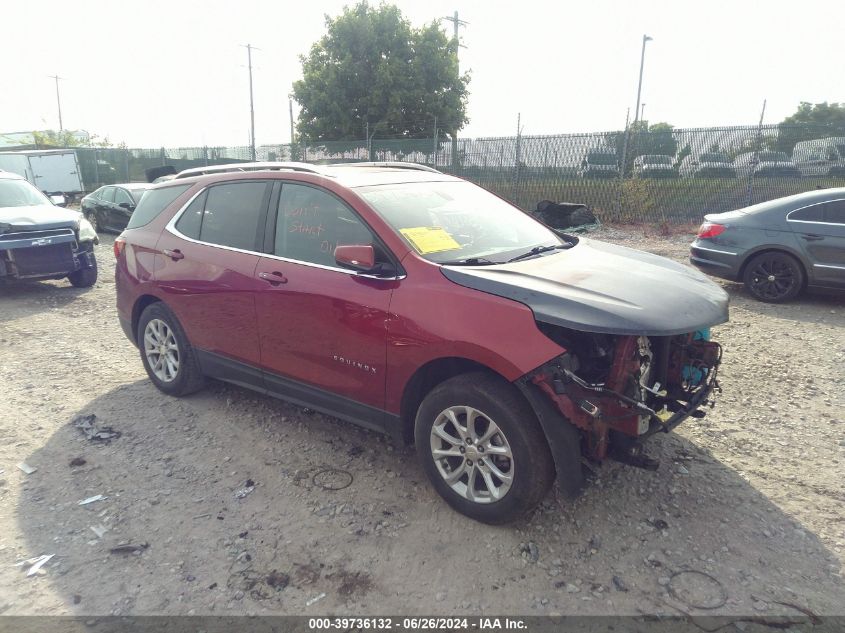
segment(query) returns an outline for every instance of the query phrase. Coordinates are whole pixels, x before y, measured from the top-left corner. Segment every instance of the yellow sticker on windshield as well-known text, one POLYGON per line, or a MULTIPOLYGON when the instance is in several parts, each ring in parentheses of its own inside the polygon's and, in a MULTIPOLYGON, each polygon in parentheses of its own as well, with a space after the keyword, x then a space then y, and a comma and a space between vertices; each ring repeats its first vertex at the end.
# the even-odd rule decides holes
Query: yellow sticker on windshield
POLYGON ((460 244, 455 241, 450 234, 441 227, 417 227, 413 228, 399 229, 402 234, 420 254, 427 254, 431 253, 451 250, 460 248, 460 244))

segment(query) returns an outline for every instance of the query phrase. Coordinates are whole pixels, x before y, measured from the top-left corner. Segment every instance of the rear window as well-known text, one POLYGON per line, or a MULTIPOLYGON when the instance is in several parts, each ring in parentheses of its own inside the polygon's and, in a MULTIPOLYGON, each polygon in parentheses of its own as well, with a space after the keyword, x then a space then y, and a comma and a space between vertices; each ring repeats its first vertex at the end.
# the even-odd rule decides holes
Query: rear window
POLYGON ((154 219, 168 206, 183 193, 189 189, 191 185, 181 185, 157 189, 152 189, 147 191, 139 202, 130 219, 126 228, 131 229, 146 225, 154 219))
POLYGON ((262 182, 238 182, 219 185, 210 188, 206 200, 200 228, 200 241, 244 250, 255 250, 259 231, 262 226, 262 213, 266 205, 267 183, 262 182))

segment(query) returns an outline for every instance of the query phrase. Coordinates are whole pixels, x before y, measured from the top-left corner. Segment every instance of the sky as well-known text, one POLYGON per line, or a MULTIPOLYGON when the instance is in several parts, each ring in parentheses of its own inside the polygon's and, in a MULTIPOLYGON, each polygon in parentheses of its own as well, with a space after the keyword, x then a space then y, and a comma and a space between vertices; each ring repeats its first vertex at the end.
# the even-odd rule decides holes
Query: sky
MULTIPOLYGON (((628 108, 634 116, 643 35, 648 33, 642 88, 645 120, 687 127, 757 124, 765 98, 765 123, 776 123, 794 112, 800 102, 845 102, 845 84, 842 80, 845 3, 840 0, 807 0, 800 2, 733 0, 589 0, 585 2, 469 0, 394 1, 415 27, 455 13, 469 24, 461 28, 460 67, 471 72, 468 106, 469 124, 460 132, 463 137, 515 136, 518 116, 525 135, 572 133, 623 129, 628 108)), ((43 0, 3 3, 0 48, 0 133, 59 128, 53 75, 59 74, 64 128, 81 129, 131 147, 249 145, 249 103, 246 43, 261 49, 253 53, 256 144, 289 143, 290 137, 288 98, 293 82, 302 77, 299 58, 325 33, 325 15, 337 16, 349 0, 158 1, 43 0)), ((452 22, 442 21, 443 28, 451 34, 452 22)))

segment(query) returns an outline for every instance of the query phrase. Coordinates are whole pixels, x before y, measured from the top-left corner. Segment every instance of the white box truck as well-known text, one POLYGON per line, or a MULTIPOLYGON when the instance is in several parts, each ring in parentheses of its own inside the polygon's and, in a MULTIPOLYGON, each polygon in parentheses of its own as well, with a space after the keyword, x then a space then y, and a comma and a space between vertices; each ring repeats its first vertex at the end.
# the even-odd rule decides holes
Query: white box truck
POLYGON ((69 149, 56 149, 54 150, 29 150, 0 152, 0 170, 16 173, 22 176, 40 190, 50 195, 63 194, 69 200, 84 192, 83 184, 77 156, 75 150, 69 149))

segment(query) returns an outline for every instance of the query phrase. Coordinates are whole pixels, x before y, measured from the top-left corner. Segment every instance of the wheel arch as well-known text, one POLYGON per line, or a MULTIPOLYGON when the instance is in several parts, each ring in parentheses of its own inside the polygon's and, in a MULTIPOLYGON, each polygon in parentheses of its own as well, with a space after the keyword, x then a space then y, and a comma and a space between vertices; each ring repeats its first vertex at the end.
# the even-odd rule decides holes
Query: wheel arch
POLYGON ((738 270, 738 281, 742 282, 748 265, 752 259, 759 255, 767 253, 780 253, 788 255, 795 259, 800 267, 803 274, 803 283, 802 288, 806 288, 810 281, 808 268, 805 263, 801 254, 786 246, 780 245, 764 245, 748 253, 742 262, 738 270))
POLYGON ((163 301, 159 297, 149 294, 144 294, 137 298, 133 306, 131 318, 131 324, 132 340, 137 346, 137 331, 140 317, 144 310, 151 304, 163 301))
POLYGON ((402 393, 400 404, 401 436, 402 440, 405 444, 413 444, 416 413, 420 404, 427 394, 438 385, 447 380, 459 375, 476 371, 482 371, 498 377, 508 382, 506 378, 486 365, 464 357, 451 356, 433 359, 418 368, 406 383, 402 393))

